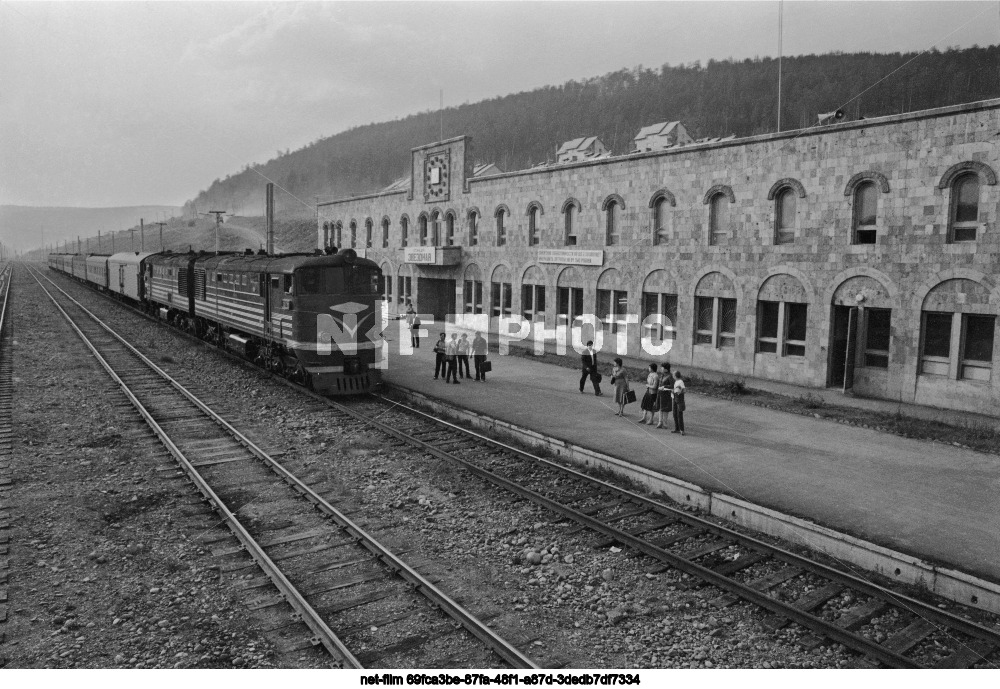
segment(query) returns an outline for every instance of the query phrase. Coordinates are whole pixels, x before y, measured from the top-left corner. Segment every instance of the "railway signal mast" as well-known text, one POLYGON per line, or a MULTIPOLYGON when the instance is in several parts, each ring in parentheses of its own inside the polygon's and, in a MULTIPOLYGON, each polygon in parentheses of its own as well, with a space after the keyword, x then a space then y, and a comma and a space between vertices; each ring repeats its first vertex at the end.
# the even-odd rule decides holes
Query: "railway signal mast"
POLYGON ((164 248, 163 245, 163 227, 168 223, 164 222, 157 222, 153 224, 159 225, 159 237, 160 251, 162 252, 164 248))
POLYGON ((215 252, 218 256, 220 252, 219 235, 219 226, 223 223, 222 216, 228 212, 226 211, 212 210, 201 214, 207 215, 214 214, 216 219, 215 232, 215 252))

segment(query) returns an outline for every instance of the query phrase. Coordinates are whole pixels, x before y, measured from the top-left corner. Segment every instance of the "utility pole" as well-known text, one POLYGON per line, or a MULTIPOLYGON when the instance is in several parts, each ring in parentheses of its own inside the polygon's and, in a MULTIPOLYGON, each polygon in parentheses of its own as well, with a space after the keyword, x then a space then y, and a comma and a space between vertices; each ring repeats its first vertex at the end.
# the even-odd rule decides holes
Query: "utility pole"
POLYGON ((274 249, 274 243, 273 239, 274 229, 274 184, 269 182, 266 186, 265 211, 266 223, 267 254, 272 256, 274 249))
POLYGON ((115 244, 114 240, 115 236, 115 232, 113 230, 111 234, 112 246, 112 252, 114 255, 115 251, 115 244))
POLYGON ((144 222, 143 218, 140 218, 140 251, 144 253, 144 222))
POLYGON ((226 211, 211 210, 205 213, 200 213, 205 215, 214 214, 216 219, 215 232, 215 252, 218 256, 220 252, 219 237, 219 225, 223 223, 222 216, 228 212, 226 211))
POLYGON ((80 237, 78 234, 77 241, 77 254, 82 253, 82 246, 81 242, 80 237))
POLYGON ((136 228, 132 227, 134 228, 127 228, 130 233, 130 252, 134 252, 134 229, 136 228))
POLYGON ((159 237, 160 251, 162 252, 164 247, 163 246, 163 227, 168 223, 162 222, 153 223, 159 226, 159 237))

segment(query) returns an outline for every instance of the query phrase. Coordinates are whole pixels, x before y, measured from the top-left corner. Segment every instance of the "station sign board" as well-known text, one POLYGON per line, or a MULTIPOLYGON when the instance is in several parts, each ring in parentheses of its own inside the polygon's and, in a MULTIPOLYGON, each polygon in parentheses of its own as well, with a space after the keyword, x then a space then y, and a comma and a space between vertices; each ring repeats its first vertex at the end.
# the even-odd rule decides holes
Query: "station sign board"
POLYGON ((539 263, 592 266, 601 266, 604 262, 604 254, 603 250, 582 250, 560 249, 539 249, 537 259, 539 263))
POLYGON ((434 265, 437 261, 437 247, 430 247, 423 246, 419 247, 408 247, 404 248, 403 262, 409 264, 417 264, 434 265))

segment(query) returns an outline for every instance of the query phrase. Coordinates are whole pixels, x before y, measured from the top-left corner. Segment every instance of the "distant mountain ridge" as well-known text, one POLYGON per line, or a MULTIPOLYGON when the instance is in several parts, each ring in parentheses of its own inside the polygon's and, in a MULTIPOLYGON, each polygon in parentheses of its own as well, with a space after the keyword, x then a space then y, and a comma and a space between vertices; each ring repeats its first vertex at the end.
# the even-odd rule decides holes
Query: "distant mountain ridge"
MULTIPOLYGON (((77 237, 96 236, 99 230, 106 238, 111 231, 120 231, 138 225, 141 217, 149 224, 182 214, 179 207, 158 205, 98 208, 56 207, 40 207, 9 205, 0 205, 0 240, 9 246, 24 250, 48 244, 60 244, 64 241, 71 241, 75 247, 77 237)), ((146 232, 157 233, 157 226, 148 227, 146 232)), ((106 249, 111 247, 109 238, 106 249)), ((139 242, 139 232, 135 241, 139 242)))
MULTIPOLYGON (((273 159, 215 181, 184 206, 187 213, 221 207, 244 216, 262 214, 266 178, 279 185, 275 207, 286 216, 309 217, 314 198, 331 199, 379 190, 408 172, 410 148, 439 140, 442 115, 445 138, 463 134, 472 136, 475 163, 496 163, 507 172, 552 159, 559 144, 581 136, 598 136, 615 155, 628 152, 633 137, 644 125, 679 119, 694 138, 736 135, 740 137, 777 131, 777 62, 774 58, 714 61, 653 69, 625 69, 594 78, 547 87, 381 123, 358 126, 273 159)), ((844 108, 847 120, 913 111, 1000 97, 1000 45, 923 53, 840 53, 786 57, 782 66, 782 131, 815 125, 818 114, 844 108)))

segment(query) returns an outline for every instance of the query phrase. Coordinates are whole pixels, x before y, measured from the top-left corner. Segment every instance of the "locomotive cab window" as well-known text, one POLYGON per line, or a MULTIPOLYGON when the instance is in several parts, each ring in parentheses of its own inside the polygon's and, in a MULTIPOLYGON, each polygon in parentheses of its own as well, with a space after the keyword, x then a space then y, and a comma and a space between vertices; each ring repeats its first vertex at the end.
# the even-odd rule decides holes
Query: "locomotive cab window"
MULTIPOLYGON (((340 269, 334 268, 303 268, 295 271, 298 295, 310 295, 335 294, 343 292, 342 273, 340 269)), ((286 280, 290 280, 292 276, 286 276, 286 280)))

